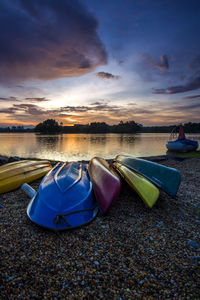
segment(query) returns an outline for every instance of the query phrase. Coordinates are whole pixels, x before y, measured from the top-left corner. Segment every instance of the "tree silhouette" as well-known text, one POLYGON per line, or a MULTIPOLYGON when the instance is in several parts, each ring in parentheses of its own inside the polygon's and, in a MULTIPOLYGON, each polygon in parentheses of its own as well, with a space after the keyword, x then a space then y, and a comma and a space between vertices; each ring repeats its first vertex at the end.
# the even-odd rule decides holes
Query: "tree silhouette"
POLYGON ((35 128, 35 132, 38 132, 46 134, 53 134, 61 132, 62 126, 59 126, 58 122, 57 122, 53 119, 48 119, 44 121, 44 122, 37 124, 35 128))

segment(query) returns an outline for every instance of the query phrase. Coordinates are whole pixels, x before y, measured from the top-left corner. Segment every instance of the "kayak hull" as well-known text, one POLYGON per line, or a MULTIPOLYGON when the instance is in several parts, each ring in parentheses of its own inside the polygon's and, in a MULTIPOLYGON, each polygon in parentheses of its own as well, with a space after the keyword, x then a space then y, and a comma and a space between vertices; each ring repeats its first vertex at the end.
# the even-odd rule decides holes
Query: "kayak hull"
POLYGON ((112 205, 115 200, 119 194, 121 186, 121 183, 120 178, 115 170, 109 165, 107 161, 102 158, 96 157, 95 157, 90 160, 88 170, 95 194, 97 200, 99 205, 100 211, 104 214, 108 212, 112 205))
POLYGON ((0 194, 14 190, 20 187, 25 182, 29 183, 44 176, 45 175, 50 171, 52 167, 50 163, 47 161, 40 161, 24 160, 6 164, 0 167, 0 194))
POLYGON ((68 164, 64 163, 59 163, 47 174, 41 183, 38 191, 29 204, 27 208, 27 215, 34 223, 47 228, 55 230, 59 230, 70 229, 84 225, 92 221, 96 217, 98 210, 95 200, 92 193, 92 185, 86 170, 86 166, 79 163, 72 163, 68 164))
POLYGON ((134 171, 140 174, 149 180, 153 183, 159 188, 163 190, 171 196, 174 197, 177 193, 181 180, 180 172, 176 169, 167 167, 153 162, 142 159, 126 156, 122 155, 118 155, 115 159, 116 162, 118 162, 134 171))
POLYGON ((120 164, 121 163, 114 162, 113 165, 119 173, 125 180, 130 186, 140 197, 146 205, 150 208, 152 208, 158 199, 160 193, 158 188, 147 179, 141 175, 120 164))

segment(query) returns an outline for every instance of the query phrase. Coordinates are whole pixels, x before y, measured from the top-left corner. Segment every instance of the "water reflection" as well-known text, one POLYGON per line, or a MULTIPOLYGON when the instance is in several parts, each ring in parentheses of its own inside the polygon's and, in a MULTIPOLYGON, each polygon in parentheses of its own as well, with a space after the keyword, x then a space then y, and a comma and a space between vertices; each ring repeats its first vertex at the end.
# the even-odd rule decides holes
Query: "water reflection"
MULTIPOLYGON (((130 134, 73 134, 51 135, 40 135, 32 133, 0 133, 0 146, 1 144, 0 153, 1 155, 37 158, 65 161, 89 160, 94 156, 101 156, 105 158, 113 158, 119 154, 124 154, 136 156, 149 156, 166 154, 166 143, 169 137, 169 134, 138 134, 134 135, 130 134)), ((200 134, 195 134, 194 139, 200 141, 200 134)), ((194 135, 187 135, 188 138, 192 139, 194 135)))
POLYGON ((131 134, 133 135, 127 134, 119 134, 118 138, 120 146, 121 145, 125 143, 128 144, 130 143, 132 144, 134 143, 136 138, 136 134, 131 134))
POLYGON ((92 144, 96 144, 105 145, 107 141, 107 139, 106 135, 102 136, 103 135, 92 134, 91 136, 90 134, 89 140, 90 138, 90 143, 92 144))
POLYGON ((47 136, 36 134, 36 141, 38 144, 38 146, 48 150, 49 148, 53 150, 54 149, 56 149, 60 137, 57 135, 49 135, 47 136))

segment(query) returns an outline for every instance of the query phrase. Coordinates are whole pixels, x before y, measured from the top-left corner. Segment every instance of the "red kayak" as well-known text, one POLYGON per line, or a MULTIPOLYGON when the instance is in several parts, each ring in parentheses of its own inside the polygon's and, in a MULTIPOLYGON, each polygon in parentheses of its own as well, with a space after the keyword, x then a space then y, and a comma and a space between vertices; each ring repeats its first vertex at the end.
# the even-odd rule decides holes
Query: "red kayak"
POLYGON ((120 191, 121 185, 120 177, 119 176, 114 169, 110 166, 108 162, 102 158, 97 157, 93 157, 90 161, 88 168, 88 170, 95 194, 96 197, 99 204, 100 209, 103 214, 107 213, 120 191))

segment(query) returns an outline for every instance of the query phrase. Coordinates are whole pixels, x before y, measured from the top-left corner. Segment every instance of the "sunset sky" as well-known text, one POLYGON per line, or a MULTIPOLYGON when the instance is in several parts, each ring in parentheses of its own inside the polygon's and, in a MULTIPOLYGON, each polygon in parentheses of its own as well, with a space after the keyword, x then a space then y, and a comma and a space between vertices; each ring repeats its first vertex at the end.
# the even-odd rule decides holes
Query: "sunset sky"
POLYGON ((144 125, 165 125, 192 122, 200 122, 200 0, 78 0, 0 0, 0 126, 25 125, 34 125, 49 118, 53 118, 65 125, 71 125, 75 123, 84 124, 96 121, 103 121, 109 124, 117 124, 121 120, 126 121, 133 120, 144 125))

